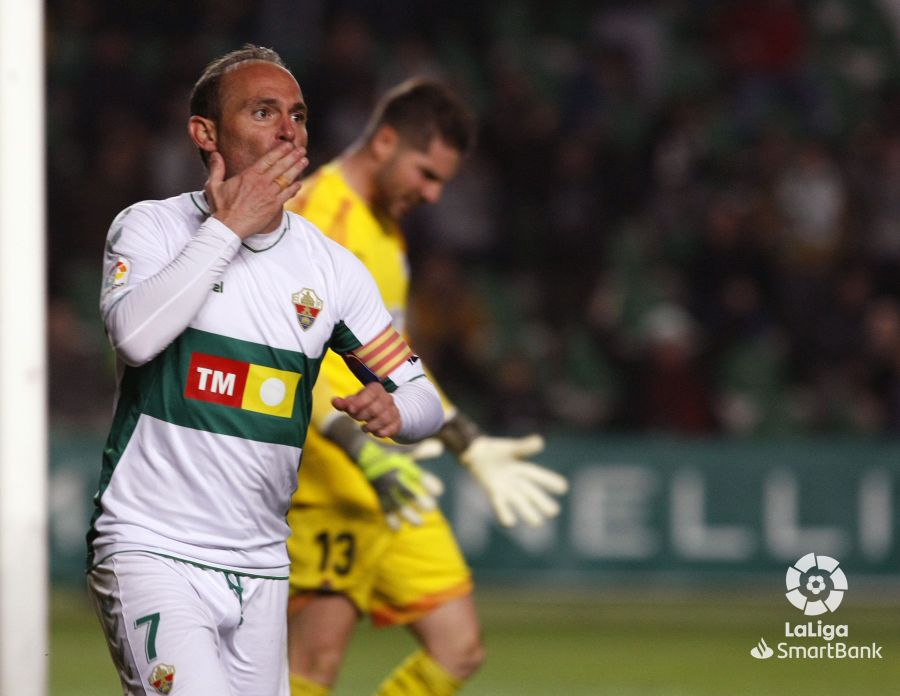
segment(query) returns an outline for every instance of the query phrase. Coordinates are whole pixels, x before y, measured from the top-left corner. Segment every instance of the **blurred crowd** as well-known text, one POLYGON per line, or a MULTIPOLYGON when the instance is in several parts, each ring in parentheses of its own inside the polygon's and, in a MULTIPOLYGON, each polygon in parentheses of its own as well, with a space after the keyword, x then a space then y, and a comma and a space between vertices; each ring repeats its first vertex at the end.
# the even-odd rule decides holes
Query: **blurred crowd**
POLYGON ((406 223, 414 287, 410 324, 416 346, 460 405, 494 430, 555 429, 697 435, 900 434, 900 4, 897 0, 685 0, 452 2, 281 0, 235 3, 47 0, 51 414, 58 425, 103 426, 109 417, 114 369, 96 311, 103 240, 113 215, 132 202, 201 188, 205 175, 186 134, 187 95, 206 61, 249 40, 277 49, 296 73, 310 110, 310 156, 313 168, 337 154, 357 135, 377 95, 413 73, 448 79, 472 104, 481 124, 478 147, 437 205, 416 212, 406 223))

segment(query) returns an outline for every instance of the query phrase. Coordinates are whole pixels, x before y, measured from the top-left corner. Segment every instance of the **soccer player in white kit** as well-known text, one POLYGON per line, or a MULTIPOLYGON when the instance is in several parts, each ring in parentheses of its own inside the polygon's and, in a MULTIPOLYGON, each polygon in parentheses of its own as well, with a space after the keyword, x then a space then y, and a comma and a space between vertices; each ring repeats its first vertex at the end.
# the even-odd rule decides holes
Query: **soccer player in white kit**
POLYGON ((160 201, 144 201, 127 208, 112 223, 106 243, 101 313, 119 364, 118 394, 88 540, 88 584, 126 694, 286 696, 287 515, 310 415, 312 387, 327 348, 343 355, 365 385, 358 393, 332 401, 335 408, 362 422, 363 431, 408 442, 435 433, 444 419, 439 398, 415 356, 393 328, 373 280, 359 260, 304 219, 281 206, 300 189, 297 180, 306 165, 306 107, 298 84, 274 51, 248 45, 209 64, 192 91, 189 132, 210 172, 204 190, 160 201))

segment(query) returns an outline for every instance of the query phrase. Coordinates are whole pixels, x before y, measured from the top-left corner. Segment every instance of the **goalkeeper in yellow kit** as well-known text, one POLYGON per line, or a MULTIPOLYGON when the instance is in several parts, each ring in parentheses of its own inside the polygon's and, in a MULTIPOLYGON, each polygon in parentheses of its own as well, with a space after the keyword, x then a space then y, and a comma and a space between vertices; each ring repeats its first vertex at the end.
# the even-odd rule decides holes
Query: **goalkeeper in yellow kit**
MULTIPOLYGON (((401 451, 362 432, 358 424, 331 407, 332 398, 354 392, 362 375, 352 373, 342 361, 326 356, 314 390, 312 422, 303 455, 298 487, 290 512, 291 596, 288 622, 292 696, 327 694, 335 679, 358 616, 368 613, 376 625, 407 625, 421 647, 390 674, 375 693, 382 695, 454 695, 485 657, 472 595, 472 577, 446 520, 433 501, 440 492, 440 480, 418 467, 414 458, 438 455, 444 444, 483 487, 501 524, 510 526, 521 520, 536 526, 559 512, 556 496, 568 488, 564 478, 525 459, 543 449, 542 437, 534 434, 520 439, 489 437, 445 399, 445 424, 437 440, 427 440, 412 451, 401 451)), ((404 241, 398 222, 415 205, 437 201, 446 182, 455 175, 474 138, 474 122, 468 110, 448 88, 435 80, 410 80, 394 88, 379 101, 362 136, 344 154, 312 175, 286 207, 304 216, 362 260, 375 279, 396 327, 403 332, 409 279, 404 241)), ((390 362, 395 348, 388 339, 366 363, 390 362)))

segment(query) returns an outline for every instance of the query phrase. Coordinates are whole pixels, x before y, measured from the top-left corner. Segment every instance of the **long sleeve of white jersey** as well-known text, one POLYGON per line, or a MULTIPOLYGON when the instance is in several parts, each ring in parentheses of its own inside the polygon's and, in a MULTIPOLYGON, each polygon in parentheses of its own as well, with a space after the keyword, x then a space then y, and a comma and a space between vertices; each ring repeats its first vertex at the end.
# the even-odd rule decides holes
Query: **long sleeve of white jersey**
POLYGON ((402 443, 416 442, 434 434, 440 429, 444 421, 444 413, 440 397, 434 385, 424 376, 410 381, 399 386, 393 393, 396 406, 400 412, 403 425, 399 433, 392 438, 396 441, 402 443))
POLYGON ((160 230, 147 212, 135 207, 120 215, 112 225, 105 255, 105 285, 101 300, 101 312, 111 344, 125 363, 135 366, 146 363, 158 354, 186 328, 206 299, 213 284, 222 274, 240 247, 240 239, 225 225, 210 216, 171 261, 166 258, 164 230, 160 230))

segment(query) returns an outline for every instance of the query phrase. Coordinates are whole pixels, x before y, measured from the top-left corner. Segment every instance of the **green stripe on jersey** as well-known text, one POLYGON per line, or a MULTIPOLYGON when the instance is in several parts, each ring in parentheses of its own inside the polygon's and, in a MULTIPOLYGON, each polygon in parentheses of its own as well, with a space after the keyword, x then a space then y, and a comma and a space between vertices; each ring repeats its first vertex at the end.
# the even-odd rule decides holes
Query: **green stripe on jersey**
MULTIPOLYGON (((143 366, 126 368, 122 381, 120 397, 108 448, 122 452, 139 414, 145 414, 164 421, 189 428, 261 442, 303 447, 311 409, 311 393, 322 358, 310 359, 304 354, 188 328, 161 354, 143 366), (287 395, 293 401, 276 416, 276 411, 266 412, 265 402, 271 403, 270 392, 258 393, 267 377, 280 374, 294 376, 293 392, 289 384, 287 395)), ((285 389, 284 384, 276 383, 278 389, 285 389)), ((283 393, 276 390, 276 399, 283 393)))

